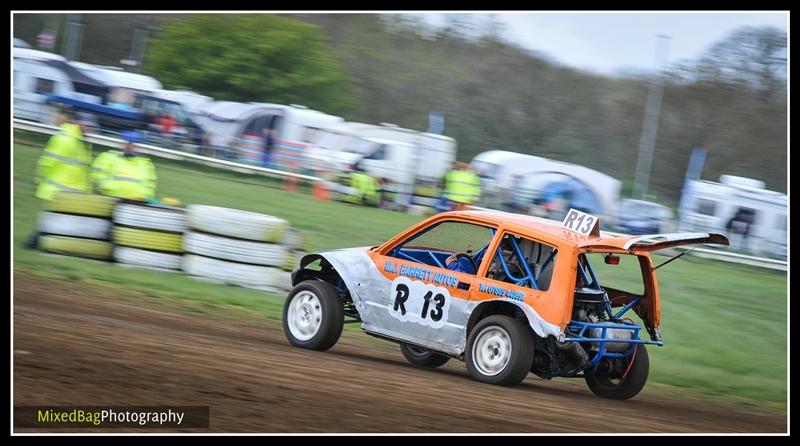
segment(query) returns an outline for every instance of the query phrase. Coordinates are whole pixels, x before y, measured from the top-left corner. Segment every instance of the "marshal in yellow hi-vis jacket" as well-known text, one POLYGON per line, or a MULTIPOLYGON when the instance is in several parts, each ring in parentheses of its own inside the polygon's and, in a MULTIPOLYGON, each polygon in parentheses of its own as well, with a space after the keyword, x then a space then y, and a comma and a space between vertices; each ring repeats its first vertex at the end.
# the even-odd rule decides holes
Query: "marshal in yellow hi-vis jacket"
POLYGON ((136 152, 135 143, 142 140, 136 132, 125 132, 122 136, 126 139, 127 143, 123 151, 115 150, 110 150, 100 154, 92 165, 91 176, 97 190, 104 195, 131 200, 146 201, 155 198, 156 182, 157 178, 154 165, 147 156, 140 154, 136 152))
POLYGON ((51 137, 37 163, 37 174, 35 180, 37 184, 36 197, 45 200, 52 200, 55 193, 60 191, 75 192, 91 192, 91 185, 89 177, 89 165, 91 161, 91 153, 83 137, 84 131, 80 123, 66 122, 60 125, 60 132, 51 137))

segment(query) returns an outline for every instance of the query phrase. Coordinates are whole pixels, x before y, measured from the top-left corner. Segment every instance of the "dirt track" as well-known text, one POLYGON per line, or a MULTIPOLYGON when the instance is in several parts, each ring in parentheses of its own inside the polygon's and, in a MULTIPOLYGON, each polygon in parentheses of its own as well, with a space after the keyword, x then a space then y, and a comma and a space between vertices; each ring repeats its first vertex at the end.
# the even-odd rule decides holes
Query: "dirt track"
POLYGON ((189 313, 182 305, 136 295, 121 295, 112 288, 50 281, 16 272, 14 278, 14 405, 210 405, 211 431, 254 432, 786 432, 786 417, 681 401, 648 394, 647 387, 637 398, 622 403, 595 398, 581 380, 544 381, 531 375, 520 387, 504 388, 472 382, 462 362, 452 361, 439 370, 421 370, 408 365, 396 347, 362 340, 367 335, 346 333, 332 351, 321 353, 289 347, 279 323, 234 311, 225 316, 189 313))

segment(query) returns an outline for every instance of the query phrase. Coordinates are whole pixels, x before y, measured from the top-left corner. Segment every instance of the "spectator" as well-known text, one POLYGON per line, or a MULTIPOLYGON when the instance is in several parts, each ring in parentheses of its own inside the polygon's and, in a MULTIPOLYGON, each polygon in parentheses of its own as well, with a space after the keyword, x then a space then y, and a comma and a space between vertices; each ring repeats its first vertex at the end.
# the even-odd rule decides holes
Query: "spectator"
POLYGON ((726 224, 726 229, 734 247, 741 250, 746 251, 748 248, 748 238, 751 230, 751 226, 754 222, 754 215, 753 211, 745 208, 738 208, 735 214, 730 218, 726 224))
POLYGON ((480 197, 480 178, 472 171, 467 163, 457 162, 451 170, 445 175, 444 182, 444 197, 448 202, 450 209, 462 209, 476 202, 480 197))
POLYGON ((355 204, 377 206, 381 201, 380 187, 377 180, 373 177, 365 172, 360 163, 356 163, 353 167, 350 176, 350 193, 343 200, 355 204))
POLYGON ((166 135, 170 135, 173 131, 177 124, 177 121, 167 112, 156 120, 156 123, 160 126, 160 130, 162 134, 166 135))
POLYGON ((272 167, 272 153, 274 148, 275 138, 275 130, 271 128, 264 128, 263 132, 264 138, 264 144, 262 158, 261 163, 262 167, 272 167))

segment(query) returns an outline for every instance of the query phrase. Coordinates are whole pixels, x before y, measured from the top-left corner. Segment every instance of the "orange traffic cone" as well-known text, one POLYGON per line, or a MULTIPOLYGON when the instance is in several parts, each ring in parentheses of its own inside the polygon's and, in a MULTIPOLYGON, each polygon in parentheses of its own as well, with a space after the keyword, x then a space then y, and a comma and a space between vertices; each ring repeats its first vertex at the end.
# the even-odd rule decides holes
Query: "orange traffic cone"
POLYGON ((312 196, 315 200, 324 201, 329 201, 329 192, 327 187, 324 183, 324 181, 316 181, 313 186, 312 191, 312 196))

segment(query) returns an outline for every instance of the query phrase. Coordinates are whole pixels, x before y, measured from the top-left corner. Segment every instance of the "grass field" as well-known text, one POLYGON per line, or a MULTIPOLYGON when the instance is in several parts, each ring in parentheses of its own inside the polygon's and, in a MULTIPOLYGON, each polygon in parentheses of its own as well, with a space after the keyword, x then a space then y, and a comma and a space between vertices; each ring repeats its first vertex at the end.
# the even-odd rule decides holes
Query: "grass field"
MULTIPOLYGON (((666 346, 650 348, 651 366, 650 381, 659 391, 711 396, 743 404, 785 408, 787 392, 787 273, 685 257, 658 270, 662 299, 662 331, 666 346)), ((184 204, 198 203, 230 207, 280 216, 310 235, 310 247, 315 250, 378 244, 422 218, 383 210, 312 200, 307 193, 285 191, 273 180, 159 159, 155 159, 158 176, 158 196, 179 198, 184 204)), ((282 297, 245 289, 200 282, 183 275, 130 269, 95 261, 47 255, 23 249, 22 244, 35 225, 39 204, 34 197, 33 172, 40 148, 15 143, 13 153, 14 195, 13 212, 14 268, 51 279, 95 284, 138 292, 154 298, 179 300, 192 312, 225 311, 226 306, 236 306, 263 313, 274 319, 280 319, 282 297)), ((620 266, 602 271, 618 284, 632 283, 637 273, 630 262, 623 262, 620 266)))

